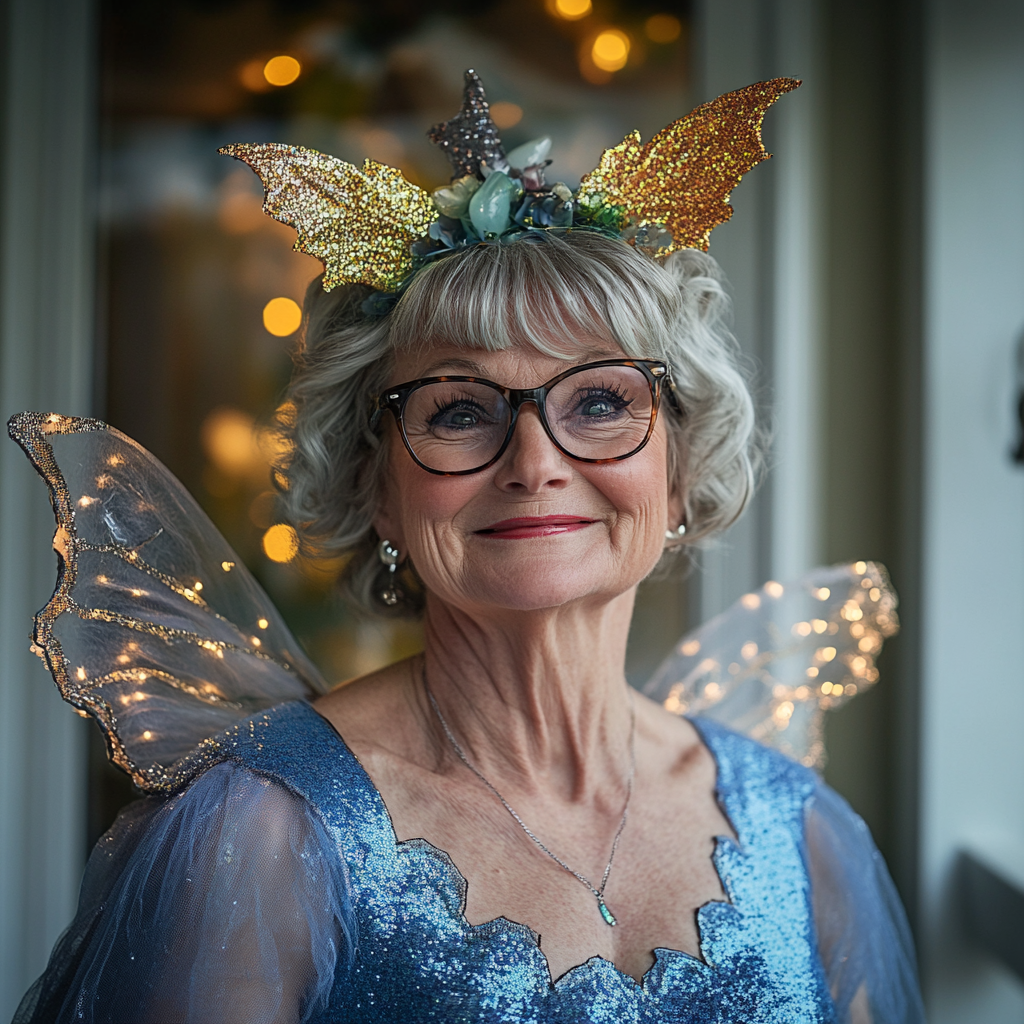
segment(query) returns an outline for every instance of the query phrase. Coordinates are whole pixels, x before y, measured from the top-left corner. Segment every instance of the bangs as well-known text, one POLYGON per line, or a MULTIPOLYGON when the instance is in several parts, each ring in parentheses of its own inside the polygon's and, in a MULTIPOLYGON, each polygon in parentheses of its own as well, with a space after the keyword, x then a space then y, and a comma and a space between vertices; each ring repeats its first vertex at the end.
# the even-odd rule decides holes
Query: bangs
POLYGON ((510 244, 485 244, 442 258, 419 273, 392 313, 389 339, 395 350, 442 345, 498 351, 526 344, 557 358, 572 358, 582 345, 601 343, 618 347, 627 357, 663 357, 679 302, 679 293, 663 268, 625 244, 591 231, 560 232, 548 231, 528 235, 510 244))

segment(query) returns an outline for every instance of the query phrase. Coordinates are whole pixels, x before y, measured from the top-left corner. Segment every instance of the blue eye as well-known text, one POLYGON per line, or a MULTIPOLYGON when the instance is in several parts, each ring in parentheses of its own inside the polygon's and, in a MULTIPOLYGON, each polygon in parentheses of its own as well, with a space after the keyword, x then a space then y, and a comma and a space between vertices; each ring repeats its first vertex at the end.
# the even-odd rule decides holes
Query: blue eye
POLYGON ((602 389, 593 391, 580 399, 577 409, 579 414, 587 418, 606 417, 611 416, 620 411, 630 404, 629 400, 614 391, 602 389))
POLYGON ((462 400, 439 407, 431 417, 429 424, 432 429, 464 430, 471 429, 479 425, 486 417, 483 409, 474 403, 462 400))

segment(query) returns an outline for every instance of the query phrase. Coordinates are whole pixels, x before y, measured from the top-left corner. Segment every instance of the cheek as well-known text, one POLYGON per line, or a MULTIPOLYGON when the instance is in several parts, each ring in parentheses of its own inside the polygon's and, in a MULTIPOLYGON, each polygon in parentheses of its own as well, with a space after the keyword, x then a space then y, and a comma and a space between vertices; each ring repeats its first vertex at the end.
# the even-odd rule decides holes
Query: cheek
POLYGON ((480 475, 458 476, 442 476, 429 473, 415 464, 398 438, 391 451, 389 462, 390 485, 389 490, 390 512, 395 521, 400 524, 409 546, 418 547, 425 543, 432 543, 450 531, 458 514, 478 493, 483 483, 480 475))
MULTIPOLYGON (((641 453, 614 466, 614 471, 606 475, 604 479, 595 481, 616 510, 624 524, 630 524, 635 532, 655 535, 660 543, 663 539, 668 517, 669 495, 665 438, 656 435, 641 453)), ((638 536, 637 541, 644 542, 638 536)))

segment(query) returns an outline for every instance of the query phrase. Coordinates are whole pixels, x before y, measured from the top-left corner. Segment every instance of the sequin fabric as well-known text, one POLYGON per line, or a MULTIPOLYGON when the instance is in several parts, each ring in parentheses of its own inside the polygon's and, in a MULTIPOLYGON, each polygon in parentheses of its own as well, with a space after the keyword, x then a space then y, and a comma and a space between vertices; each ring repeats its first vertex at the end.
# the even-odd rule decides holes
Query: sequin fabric
POLYGON ((703 105, 656 134, 645 147, 638 132, 632 132, 622 143, 605 151, 597 168, 583 178, 576 198, 583 205, 607 205, 623 209, 624 220, 640 226, 661 225, 671 233, 671 241, 659 247, 659 257, 683 248, 708 249, 711 230, 732 216, 729 196, 746 172, 769 156, 761 142, 761 127, 766 109, 780 96, 800 86, 799 80, 778 78, 729 93, 703 105))
POLYGON ((292 701, 233 728, 219 743, 223 752, 252 771, 273 778, 308 801, 325 824, 349 877, 357 940, 352 965, 339 967, 327 1010, 317 1022, 521 1021, 535 1024, 685 1022, 689 1024, 805 1024, 836 1019, 816 947, 803 845, 804 809, 817 784, 809 770, 714 723, 695 721, 719 766, 719 797, 740 841, 718 838, 714 861, 730 901, 705 904, 698 913, 704 962, 681 952, 661 948, 640 985, 597 956, 552 982, 536 938, 527 927, 502 918, 474 927, 463 918, 466 883, 446 854, 420 839, 398 843, 384 804, 362 767, 326 721, 305 703, 292 701))
POLYGON ((361 168, 315 150, 280 144, 233 144, 218 151, 247 163, 260 177, 265 189, 264 212, 297 230, 296 249, 321 260, 324 265, 323 290, 328 291, 341 284, 363 283, 385 292, 393 292, 413 268, 412 243, 426 236, 437 213, 429 193, 408 181, 398 169, 367 159, 361 168))

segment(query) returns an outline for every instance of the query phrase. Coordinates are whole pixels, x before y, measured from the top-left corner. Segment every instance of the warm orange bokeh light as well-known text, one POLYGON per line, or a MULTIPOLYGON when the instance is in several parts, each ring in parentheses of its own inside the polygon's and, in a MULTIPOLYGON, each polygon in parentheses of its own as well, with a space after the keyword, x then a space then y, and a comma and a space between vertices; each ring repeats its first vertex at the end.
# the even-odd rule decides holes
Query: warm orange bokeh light
POLYGON ((645 32, 649 39, 656 43, 665 44, 673 42, 680 37, 682 29, 681 21, 674 16, 667 14, 654 14, 645 21, 645 32))
POLYGON ((245 234, 260 229, 267 221, 262 211, 262 199, 249 191, 231 191, 223 198, 218 209, 218 223, 227 234, 245 234))
POLYGON ((523 116, 523 110, 519 105, 510 102, 498 101, 490 105, 490 111, 492 119, 499 129, 503 130, 513 127, 521 121, 523 116))
POLYGON ((246 89, 252 92, 267 92, 271 87, 264 76, 264 69, 265 61, 261 59, 254 59, 245 63, 239 70, 239 80, 246 89))
POLYGON ((272 526, 265 532, 262 543, 265 554, 274 562, 285 563, 292 561, 298 552, 299 546, 298 536, 294 528, 289 525, 280 523, 272 526))
POLYGON ((217 469, 230 477, 242 477, 265 465, 254 431, 254 418, 241 410, 227 407, 222 407, 212 411, 202 424, 202 441, 205 452, 217 469))
POLYGON ((263 69, 263 76, 270 85, 280 87, 289 85, 296 81, 302 70, 299 61, 289 55, 278 55, 267 61, 263 69))
POLYGON ((594 64, 603 71, 612 72, 618 71, 626 65, 630 50, 630 39, 624 32, 618 29, 609 29, 600 33, 593 42, 591 56, 594 64))
POLYGON ((278 297, 269 301, 263 309, 263 324, 268 332, 279 337, 285 337, 294 333, 301 326, 302 312, 300 307, 292 298, 278 297))
POLYGON ((592 0, 548 0, 546 5, 550 14, 565 20, 578 20, 587 16, 592 12, 592 0))

